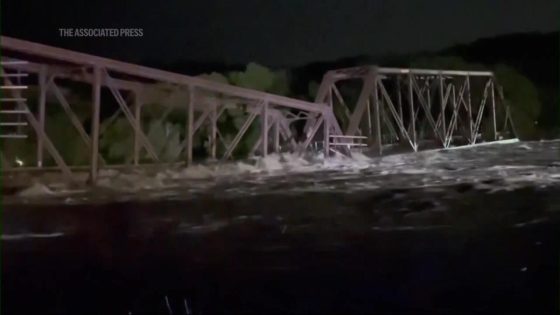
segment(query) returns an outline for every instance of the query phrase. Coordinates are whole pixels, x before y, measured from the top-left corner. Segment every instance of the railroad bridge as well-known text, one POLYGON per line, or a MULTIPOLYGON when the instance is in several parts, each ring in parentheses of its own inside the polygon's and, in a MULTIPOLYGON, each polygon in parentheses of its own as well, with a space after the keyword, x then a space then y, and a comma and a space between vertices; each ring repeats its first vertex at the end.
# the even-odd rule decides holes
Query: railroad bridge
MULTIPOLYGON (((445 148, 462 145, 472 145, 482 141, 494 141, 516 137, 509 107, 504 97, 503 91, 496 80, 493 73, 488 71, 461 71, 397 68, 387 68, 375 66, 363 66, 351 68, 333 70, 326 73, 319 88, 315 102, 327 104, 333 111, 339 123, 331 125, 331 134, 343 134, 348 138, 360 138, 369 140, 369 146, 380 156, 397 144, 415 152, 425 148, 436 147, 445 148)), ((314 133, 320 118, 308 120, 305 130, 310 136, 314 133)), ((337 136, 331 137, 331 146, 336 145, 337 136)))
POLYGON ((207 139, 205 158, 222 161, 232 158, 252 125, 258 125, 259 135, 251 141, 248 155, 265 156, 272 152, 304 152, 319 147, 328 156, 334 152, 349 154, 355 149, 371 149, 377 154, 387 154, 395 144, 415 152, 422 149, 426 143, 445 148, 455 145, 472 145, 481 141, 491 141, 515 137, 511 116, 501 90, 492 72, 456 71, 387 68, 372 66, 333 70, 325 74, 314 103, 156 69, 8 37, 2 36, 0 126, 2 171, 4 175, 20 172, 59 172, 70 181, 77 181, 76 173, 86 173, 88 182, 95 183, 101 169, 143 167, 167 165, 192 165, 195 137, 204 134, 207 139), (178 117, 183 120, 185 131, 174 135, 180 139, 171 156, 161 157, 170 143, 153 143, 144 119, 146 111, 159 113, 158 124, 178 117), (113 162, 100 148, 100 139, 119 118, 125 121, 132 140, 122 145, 127 155, 124 162, 113 162), (62 155, 60 148, 66 135, 49 133, 48 124, 67 123, 84 144, 81 150, 89 152, 87 162, 78 163, 62 155), (239 125, 233 138, 224 137, 220 129, 219 119, 229 110, 241 110, 244 121, 239 125), (154 102, 149 93, 162 85, 172 92, 175 102, 154 102), (87 91, 90 102, 73 105, 68 92, 73 90, 87 91), (61 106, 65 121, 50 122, 48 113, 50 106, 61 106), (32 162, 20 160, 23 148, 34 148, 32 162), (303 133, 294 127, 296 120, 305 122, 303 133))

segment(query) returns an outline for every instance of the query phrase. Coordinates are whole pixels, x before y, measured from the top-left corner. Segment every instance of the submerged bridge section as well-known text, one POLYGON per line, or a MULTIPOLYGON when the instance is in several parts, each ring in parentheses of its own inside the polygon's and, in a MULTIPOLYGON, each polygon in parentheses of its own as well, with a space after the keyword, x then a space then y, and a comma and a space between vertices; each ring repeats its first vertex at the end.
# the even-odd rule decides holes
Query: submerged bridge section
POLYGON ((89 172, 89 182, 96 183, 100 168, 135 167, 147 164, 171 164, 182 163, 189 165, 193 163, 194 139, 197 133, 205 133, 208 142, 205 153, 207 158, 221 160, 229 159, 238 148, 251 125, 258 121, 259 137, 251 143, 250 154, 265 156, 270 152, 306 150, 318 129, 322 126, 327 141, 329 131, 337 122, 330 107, 325 104, 308 102, 156 69, 7 37, 1 36, 2 112, 0 116, 2 131, 2 172, 19 171, 40 171, 53 170, 62 172, 69 180, 75 180, 75 171, 89 172), (159 122, 169 121, 170 117, 182 117, 185 130, 178 135, 181 145, 174 149, 173 157, 164 161, 160 156, 168 144, 155 143, 150 138, 142 116, 148 110, 160 112, 159 122), (128 131, 133 134, 132 141, 122 144, 122 150, 129 153, 125 163, 112 164, 107 153, 100 150, 100 141, 109 128, 119 117, 126 119, 128 131), (89 151, 89 159, 84 163, 74 162, 71 156, 63 157, 60 148, 71 134, 53 134, 49 125, 62 124, 72 125, 71 130, 80 136, 83 145, 79 150, 89 151), (233 138, 225 139, 220 131, 218 123, 225 110, 240 109, 245 118, 233 138), (177 100, 172 104, 152 102, 146 93, 163 84, 177 100), (297 137, 294 121, 313 119, 315 128, 308 138, 297 137), (52 110, 51 106, 61 106, 61 112, 65 113, 65 120, 49 121, 47 113, 52 110), (89 100, 86 104, 72 104, 72 91, 85 92, 89 100), (23 165, 19 158, 26 153, 21 150, 34 147, 33 163, 23 165), (114 109, 106 113, 110 102, 114 109))
MULTIPOLYGON (((315 100, 318 103, 324 103, 333 109, 339 124, 332 124, 330 131, 336 134, 343 134, 349 137, 367 138, 369 146, 374 148, 377 154, 381 155, 392 147, 397 146, 414 151, 432 147, 450 148, 450 146, 471 145, 484 141, 493 141, 516 137, 509 108, 504 98, 503 92, 492 72, 482 71, 458 71, 394 68, 386 68, 374 66, 365 66, 329 71, 324 77, 315 100)), ((306 127, 307 135, 312 135, 318 120, 309 120, 306 127)), ((331 137, 331 147, 336 145, 338 138, 331 137)))

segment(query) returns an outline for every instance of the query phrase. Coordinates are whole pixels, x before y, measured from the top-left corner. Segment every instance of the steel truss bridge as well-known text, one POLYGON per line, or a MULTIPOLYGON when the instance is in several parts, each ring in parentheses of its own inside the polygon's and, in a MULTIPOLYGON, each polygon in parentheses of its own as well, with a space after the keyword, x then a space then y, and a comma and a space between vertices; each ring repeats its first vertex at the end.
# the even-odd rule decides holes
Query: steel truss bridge
POLYGON ((95 184, 101 169, 170 164, 193 165, 194 137, 203 133, 208 140, 206 158, 221 160, 231 159, 253 123, 259 122, 259 137, 251 145, 250 155, 265 156, 272 152, 286 151, 303 153, 318 142, 327 156, 333 151, 349 153, 352 147, 371 146, 381 154, 386 146, 395 143, 407 143, 414 152, 421 149, 421 140, 436 140, 442 148, 454 144, 458 134, 465 139, 467 145, 480 141, 479 130, 483 127, 490 130, 485 140, 495 140, 514 136, 511 118, 501 92, 491 72, 472 72, 381 68, 372 66, 330 71, 325 76, 314 103, 128 63, 8 37, 1 36, 2 57, 1 61, 0 136, 3 141, 1 155, 3 173, 43 171, 61 172, 69 181, 76 182, 76 172, 88 172, 88 182, 95 184), (157 106, 162 107, 157 122, 168 122, 171 113, 181 112, 186 130, 180 136, 180 146, 172 158, 162 159, 161 153, 167 144, 157 144, 150 140, 143 119, 145 111, 157 106), (59 103, 74 132, 80 137, 89 156, 87 164, 78 165, 62 157, 58 145, 65 140, 48 132, 47 104, 59 103), (124 118, 133 136, 125 163, 113 163, 100 149, 100 139, 118 118, 124 118), (227 109, 243 109, 245 120, 232 139, 227 139, 221 135, 218 121, 227 109), (87 126, 75 111, 80 104, 71 104, 66 91, 85 87, 91 96, 87 111, 87 126), (166 84, 179 99, 172 104, 154 104, 146 92, 159 84, 166 84), (24 141, 36 148, 33 165, 21 165, 18 160, 18 146, 5 147, 7 141, 24 141), (358 80, 358 100, 345 99, 344 83, 358 80), (116 107, 109 117, 102 118, 103 95, 110 95, 116 107), (294 123, 304 120, 305 131, 300 136, 294 123))
MULTIPOLYGON (((332 109, 340 124, 332 124, 330 132, 336 134, 343 133, 346 137, 367 138, 371 147, 380 155, 393 144, 401 144, 416 152, 424 147, 425 143, 442 148, 448 148, 455 145, 472 145, 482 141, 493 141, 516 137, 509 107, 504 97, 503 90, 496 81, 493 73, 486 71, 460 71, 388 68, 373 66, 364 66, 330 71, 326 73, 319 88, 315 102, 327 104, 332 109)), ((308 135, 314 134, 320 119, 309 119, 305 128, 308 135)), ((332 141, 330 145, 335 146, 338 141, 332 141)))

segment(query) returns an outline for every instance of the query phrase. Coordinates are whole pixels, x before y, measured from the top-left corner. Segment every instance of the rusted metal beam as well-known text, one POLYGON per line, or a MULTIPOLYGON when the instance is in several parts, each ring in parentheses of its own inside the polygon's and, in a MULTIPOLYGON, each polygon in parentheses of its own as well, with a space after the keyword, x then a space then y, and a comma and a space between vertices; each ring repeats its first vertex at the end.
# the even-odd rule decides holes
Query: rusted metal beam
POLYGON ((100 123, 101 89, 101 70, 98 66, 94 66, 93 71, 94 81, 92 91, 92 108, 91 131, 91 137, 92 139, 90 153, 90 180, 91 184, 95 185, 97 181, 98 175, 98 165, 99 143, 100 136, 99 135, 100 123))
POLYGON ((81 65, 95 65, 103 68, 109 71, 114 71, 135 76, 187 86, 190 86, 216 92, 223 93, 252 100, 268 101, 269 103, 281 106, 313 112, 321 112, 326 105, 307 102, 293 99, 286 97, 229 85, 171 72, 128 63, 83 53, 17 39, 5 36, 1 36, 0 41, 1 47, 5 50, 20 52, 81 65))
MULTIPOLYGON (((48 88, 47 67, 43 66, 40 70, 38 78, 39 80, 38 84, 39 88, 38 109, 38 119, 40 127, 42 132, 46 132, 45 127, 46 102, 47 90, 48 88)), ((43 138, 39 137, 37 140, 37 166, 42 167, 44 162, 43 157, 43 138)))

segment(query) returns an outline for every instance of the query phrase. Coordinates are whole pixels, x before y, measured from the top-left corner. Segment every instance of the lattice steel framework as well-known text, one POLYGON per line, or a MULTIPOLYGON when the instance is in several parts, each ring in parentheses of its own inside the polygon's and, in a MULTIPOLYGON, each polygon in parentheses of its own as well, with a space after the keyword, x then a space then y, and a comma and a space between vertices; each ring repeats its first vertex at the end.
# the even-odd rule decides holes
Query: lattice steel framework
MULTIPOLYGON (((374 66, 365 66, 329 71, 324 77, 317 94, 316 102, 328 104, 333 110, 339 122, 331 128, 332 132, 343 132, 335 128, 344 128, 344 134, 348 136, 368 136, 370 145, 376 146, 378 154, 382 154, 385 146, 396 143, 405 143, 414 151, 421 149, 422 143, 428 141, 434 142, 445 148, 455 145, 471 145, 481 141, 490 141, 516 137, 509 109, 504 99, 503 93, 492 72, 482 71, 462 71, 386 68, 374 66), (345 88, 351 92, 345 94, 345 88), (351 100, 352 95, 358 97, 351 100)), ((313 121, 309 121, 306 128, 310 135, 313 127, 313 121)))
MULTIPOLYGON (((57 169, 72 180, 73 170, 80 169, 63 158, 45 128, 48 118, 46 114, 47 97, 54 96, 90 153, 88 165, 89 179, 92 183, 96 182, 100 168, 142 165, 141 150, 148 154, 152 164, 162 163, 154 144, 149 139, 142 124, 142 113, 147 105, 144 90, 157 83, 165 83, 183 92, 184 97, 179 108, 171 106, 164 111, 159 121, 165 121, 171 111, 180 110, 185 111, 186 129, 175 159, 164 163, 176 163, 183 162, 189 165, 193 163, 193 138, 196 132, 207 132, 209 141, 208 155, 212 158, 229 159, 253 122, 260 121, 260 137, 252 147, 251 153, 265 156, 271 151, 290 150, 299 152, 306 150, 315 134, 322 126, 325 139, 329 137, 330 129, 340 130, 330 107, 320 103, 312 103, 161 70, 132 64, 8 37, 1 36, 2 58, 2 78, 3 82, 2 109, 22 116, 31 126, 36 144, 36 166, 14 168, 2 152, 3 164, 2 171, 57 169), (126 165, 110 165, 100 150, 100 138, 107 129, 106 127, 119 116, 123 114, 134 133, 134 141, 126 165), (66 89, 73 89, 71 82, 81 82, 90 86, 91 94, 89 128, 80 120, 63 92, 62 85, 66 85, 66 89), (227 108, 245 108, 246 119, 231 142, 227 143, 221 136, 217 121, 227 108), (36 80, 37 94, 37 110, 32 110, 15 81, 16 75, 28 75, 36 80), (101 122, 102 91, 109 91, 118 104, 118 110, 109 118, 101 122), (291 125, 295 120, 313 120, 308 137, 298 143, 291 125), (223 154, 218 158, 216 149, 219 142, 225 147, 223 154), (54 165, 45 165, 45 150, 52 158, 54 165), (7 110, 7 101, 16 105, 7 110), (209 128, 201 131, 203 125, 209 128)), ((6 137, 15 137, 16 133, 9 133, 6 137)), ((325 151, 330 151, 327 144, 325 151)), ((0 115, 0 120, 6 116, 0 115)))

